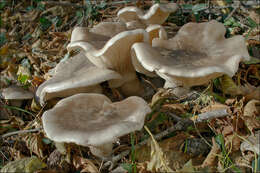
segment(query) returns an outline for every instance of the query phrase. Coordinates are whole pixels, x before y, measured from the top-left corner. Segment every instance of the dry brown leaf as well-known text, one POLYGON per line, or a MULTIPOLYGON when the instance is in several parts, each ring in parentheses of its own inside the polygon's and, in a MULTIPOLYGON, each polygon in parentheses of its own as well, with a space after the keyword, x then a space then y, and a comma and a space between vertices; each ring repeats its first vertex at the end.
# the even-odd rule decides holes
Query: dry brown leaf
POLYGON ((217 156, 220 152, 221 151, 214 138, 213 136, 212 140, 212 144, 213 144, 210 152, 207 156, 206 158, 201 166, 202 167, 215 166, 216 164, 216 158, 217 156))
POLYGON ((245 98, 246 101, 254 99, 259 100, 260 100, 260 86, 256 87, 252 85, 248 84, 245 85, 240 87, 243 92, 243 94, 245 98))
POLYGON ((202 108, 200 112, 202 113, 218 110, 224 109, 228 109, 230 108, 226 105, 218 103, 213 103, 215 104, 211 104, 208 106, 203 108, 203 110, 202 108))
POLYGON ((97 173, 99 173, 100 172, 93 162, 91 160, 81 157, 75 155, 73 158, 73 163, 76 168, 76 169, 80 169, 80 172, 97 173))
POLYGON ((186 113, 185 109, 187 107, 183 104, 180 104, 176 103, 177 104, 165 104, 161 107, 164 109, 167 109, 168 111, 168 109, 173 111, 174 113, 178 114, 182 114, 186 113))
POLYGON ((151 133, 147 127, 146 126, 144 127, 151 137, 151 158, 147 166, 147 170, 151 171, 168 172, 174 172, 168 165, 168 161, 166 159, 164 154, 162 150, 159 146, 159 145, 156 141, 151 133))
POLYGON ((37 134, 30 134, 26 136, 23 140, 25 141, 26 145, 30 151, 36 154, 39 158, 43 158, 44 157, 43 153, 44 149, 42 141, 42 139, 41 135, 37 134))
POLYGON ((241 152, 244 153, 246 152, 244 151, 250 151, 254 152, 259 155, 260 153, 260 131, 258 131, 254 134, 252 134, 245 140, 247 141, 243 141, 240 147, 241 152))
POLYGON ((252 100, 248 102, 244 108, 243 116, 241 117, 244 121, 244 122, 249 130, 250 130, 251 134, 253 134, 254 129, 259 128, 260 128, 260 118, 259 120, 260 112, 260 101, 258 100, 252 100))

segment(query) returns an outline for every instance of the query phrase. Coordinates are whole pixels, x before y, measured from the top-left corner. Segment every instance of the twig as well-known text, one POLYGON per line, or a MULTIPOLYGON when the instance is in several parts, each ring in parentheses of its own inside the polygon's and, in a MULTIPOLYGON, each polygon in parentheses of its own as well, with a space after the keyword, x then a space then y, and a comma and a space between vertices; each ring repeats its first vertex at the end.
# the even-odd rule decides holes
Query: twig
POLYGON ((22 130, 16 131, 4 134, 5 135, 1 135, 1 138, 4 138, 15 135, 28 133, 37 132, 41 130, 41 128, 34 128, 36 129, 22 130))
POLYGON ((195 117, 195 123, 197 123, 211 119, 216 118, 224 117, 230 115, 228 111, 228 109, 220 109, 222 110, 217 110, 204 113, 198 115, 196 119, 195 117))
MULTIPOLYGON (((154 139, 159 140, 160 140, 164 137, 173 132, 180 131, 185 131, 189 126, 193 125, 193 122, 192 120, 188 119, 182 119, 177 116, 173 114, 169 114, 176 120, 178 120, 178 122, 173 126, 162 132, 155 135, 154 134, 154 139)), ((211 119, 216 118, 223 117, 229 115, 228 110, 226 109, 222 109, 220 110, 212 111, 205 113, 199 114, 197 118, 194 121, 196 123, 211 119)), ((119 154, 113 157, 112 157, 111 161, 107 161, 104 165, 103 168, 107 167, 110 165, 111 170, 112 168, 116 162, 117 162, 129 154, 131 150, 126 150, 119 154)), ((145 140, 139 143, 134 147, 137 148, 138 148, 146 144, 150 140, 148 139, 145 140)))
MULTIPOLYGON (((180 121, 175 125, 162 132, 158 134, 154 135, 154 139, 157 140, 159 140, 171 133, 173 132, 180 131, 185 131, 189 126, 193 124, 191 120, 187 119, 180 121)), ((113 165, 121 159, 129 154, 131 150, 127 150, 125 151, 124 151, 118 155, 114 156, 111 161, 106 162, 103 167, 104 168, 109 166, 110 165, 112 166, 110 167, 112 170, 113 165)), ((144 145, 148 142, 150 138, 139 143, 134 147, 137 148, 138 148, 144 145)))

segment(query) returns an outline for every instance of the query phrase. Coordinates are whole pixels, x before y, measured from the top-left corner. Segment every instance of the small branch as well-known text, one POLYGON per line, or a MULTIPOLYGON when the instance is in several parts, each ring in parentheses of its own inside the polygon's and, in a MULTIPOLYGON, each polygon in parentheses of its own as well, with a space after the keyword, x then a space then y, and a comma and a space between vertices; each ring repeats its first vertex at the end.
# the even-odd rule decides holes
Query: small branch
POLYGON ((197 123, 205 121, 210 119, 224 117, 230 115, 228 111, 228 109, 220 109, 222 110, 217 110, 204 113, 198 115, 197 118, 195 118, 194 122, 197 123))
POLYGON ((4 134, 5 135, 1 135, 1 138, 5 138, 10 136, 22 134, 28 133, 37 132, 41 130, 41 128, 34 128, 36 129, 22 130, 16 131, 4 134))
MULTIPOLYGON (((187 119, 180 121, 175 125, 162 132, 158 134, 154 135, 154 139, 157 140, 159 140, 173 132, 180 131, 185 131, 189 126, 193 124, 193 122, 191 120, 187 119)), ((128 155, 129 154, 131 150, 127 150, 113 157, 111 161, 106 162, 103 167, 108 167, 110 164, 111 166, 110 168, 114 166, 113 165, 124 157, 128 155)), ((147 139, 141 142, 136 145, 135 144, 135 148, 138 148, 148 143, 148 142, 150 138, 147 139)))
MULTIPOLYGON (((182 119, 174 114, 170 114, 174 119, 178 121, 175 125, 162 132, 155 135, 154 134, 154 139, 156 140, 160 140, 171 133, 178 131, 185 131, 189 126, 193 125, 193 121, 192 120, 188 119, 182 119)), ((227 109, 222 109, 220 110, 212 111, 205 113, 199 114, 195 120, 194 121, 196 123, 208 120, 210 119, 222 117, 230 115, 227 109)), ((107 161, 103 166, 104 168, 110 166, 108 165, 112 165, 110 167, 112 170, 113 165, 120 160, 129 154, 131 150, 126 150, 119 154, 113 157, 112 157, 111 161, 107 161)), ((150 138, 147 139, 135 145, 135 148, 138 148, 144 145, 146 145, 150 138)))

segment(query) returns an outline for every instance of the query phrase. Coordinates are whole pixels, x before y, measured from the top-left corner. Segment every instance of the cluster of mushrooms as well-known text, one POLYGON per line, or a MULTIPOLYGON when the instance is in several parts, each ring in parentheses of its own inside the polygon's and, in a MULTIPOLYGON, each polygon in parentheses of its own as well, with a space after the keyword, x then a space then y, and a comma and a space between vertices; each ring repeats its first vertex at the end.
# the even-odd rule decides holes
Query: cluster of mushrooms
POLYGON ((36 94, 42 106, 49 100, 56 97, 63 98, 51 109, 45 112, 42 117, 43 127, 47 137, 57 142, 72 142, 84 146, 88 146, 94 155, 105 159, 112 154, 113 144, 119 137, 143 128, 145 117, 152 110, 141 96, 144 89, 137 76, 137 72, 152 77, 162 77, 165 81, 165 88, 171 87, 176 95, 180 96, 189 92, 190 87, 204 84, 211 80, 224 74, 232 76, 236 73, 240 61, 250 59, 243 36, 235 36, 228 39, 224 37, 226 30, 224 25, 214 20, 202 23, 186 23, 173 38, 168 39, 165 29, 161 26, 170 14, 176 11, 179 7, 174 3, 167 4, 154 4, 146 13, 135 7, 128 7, 121 9, 118 13, 119 22, 102 22, 92 28, 77 27, 72 31, 71 42, 67 47, 69 51, 77 49, 81 50, 79 54, 65 61, 60 62, 51 73, 52 77, 40 85, 36 94), (109 98, 102 94, 102 88, 100 83, 107 81, 110 88, 116 88, 127 98, 118 102, 112 102, 109 98))

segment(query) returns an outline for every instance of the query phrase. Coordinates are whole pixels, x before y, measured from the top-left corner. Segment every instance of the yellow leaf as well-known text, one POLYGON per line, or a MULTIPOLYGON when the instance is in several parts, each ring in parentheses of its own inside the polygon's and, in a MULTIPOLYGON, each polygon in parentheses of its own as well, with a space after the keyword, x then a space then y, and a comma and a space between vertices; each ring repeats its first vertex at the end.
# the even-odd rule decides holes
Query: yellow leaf
POLYGON ((8 52, 8 47, 9 49, 8 45, 4 45, 0 50, 0 55, 6 55, 8 52))

